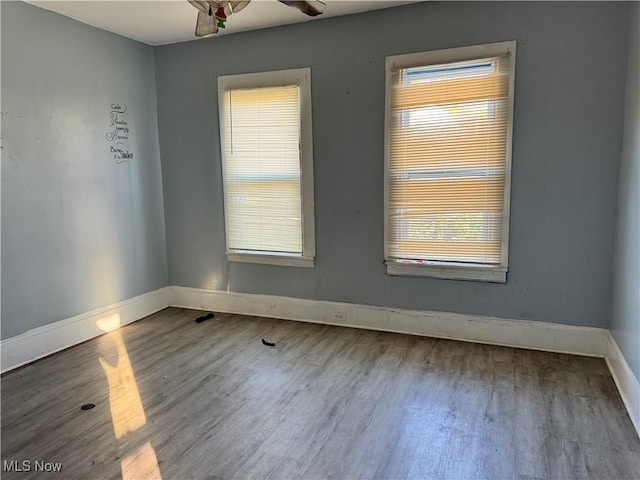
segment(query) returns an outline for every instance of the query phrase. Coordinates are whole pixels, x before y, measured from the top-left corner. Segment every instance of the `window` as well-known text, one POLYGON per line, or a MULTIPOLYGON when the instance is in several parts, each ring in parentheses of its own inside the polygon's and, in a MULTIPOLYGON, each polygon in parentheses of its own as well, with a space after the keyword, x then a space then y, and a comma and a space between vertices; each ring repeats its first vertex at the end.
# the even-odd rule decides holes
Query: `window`
POLYGON ((309 68, 218 77, 218 90, 220 114, 220 130, 223 172, 227 256, 230 261, 313 267, 315 254, 310 77, 311 73, 309 68))
POLYGON ((385 211, 385 260, 388 274, 429 276, 440 278, 505 282, 508 263, 509 202, 515 53, 515 41, 494 44, 387 57, 386 66, 385 211))

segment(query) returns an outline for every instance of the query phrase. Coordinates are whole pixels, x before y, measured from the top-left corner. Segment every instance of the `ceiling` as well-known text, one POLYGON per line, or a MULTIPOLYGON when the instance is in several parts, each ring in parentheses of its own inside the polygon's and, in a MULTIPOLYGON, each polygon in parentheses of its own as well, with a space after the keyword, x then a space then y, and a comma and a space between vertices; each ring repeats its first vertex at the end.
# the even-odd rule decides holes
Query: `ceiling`
MULTIPOLYGON (((116 1, 92 0, 58 1, 52 0, 25 0, 31 4, 67 16, 87 24, 151 45, 159 45, 192 40, 196 39, 194 32, 197 14, 197 10, 185 0, 141 0, 137 1, 121 0, 116 1)), ((416 2, 397 0, 388 1, 378 0, 371 1, 361 0, 323 0, 326 4, 325 13, 316 17, 309 17, 296 10, 274 0, 252 0, 251 4, 241 11, 229 17, 226 28, 216 36, 244 31, 301 22, 398 6, 416 2)))

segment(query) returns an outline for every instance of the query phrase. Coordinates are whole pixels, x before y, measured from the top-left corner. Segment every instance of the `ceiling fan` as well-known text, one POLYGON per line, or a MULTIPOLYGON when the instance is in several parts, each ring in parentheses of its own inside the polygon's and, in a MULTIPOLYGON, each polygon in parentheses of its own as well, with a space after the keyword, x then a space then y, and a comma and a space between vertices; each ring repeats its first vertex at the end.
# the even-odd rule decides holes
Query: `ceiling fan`
MULTIPOLYGON (((220 28, 225 28, 225 24, 228 17, 232 14, 238 12, 247 6, 251 0, 188 0, 198 11, 195 33, 196 36, 204 36, 214 34, 218 32, 220 28)), ((299 10, 303 13, 309 16, 316 16, 323 13, 326 5, 322 1, 316 0, 277 0, 281 3, 299 10)))

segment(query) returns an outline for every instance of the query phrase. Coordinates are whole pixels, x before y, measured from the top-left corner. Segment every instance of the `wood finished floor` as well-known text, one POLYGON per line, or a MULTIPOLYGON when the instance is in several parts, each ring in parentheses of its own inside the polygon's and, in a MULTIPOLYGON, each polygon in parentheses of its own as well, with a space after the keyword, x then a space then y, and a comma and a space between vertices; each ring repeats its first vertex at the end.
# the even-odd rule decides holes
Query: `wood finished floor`
POLYGON ((198 311, 169 308, 150 317, 2 376, 2 461, 31 460, 31 472, 2 472, 2 479, 29 478, 86 479, 118 478, 209 479, 243 478, 430 479, 570 479, 575 478, 640 479, 640 443, 603 359, 597 359, 395 334, 226 314, 197 324, 198 311), (62 473, 36 473, 34 461, 62 462, 62 473), (261 337, 276 343, 275 348, 262 345, 261 337), (84 403, 95 403, 93 410, 81 411, 84 403))

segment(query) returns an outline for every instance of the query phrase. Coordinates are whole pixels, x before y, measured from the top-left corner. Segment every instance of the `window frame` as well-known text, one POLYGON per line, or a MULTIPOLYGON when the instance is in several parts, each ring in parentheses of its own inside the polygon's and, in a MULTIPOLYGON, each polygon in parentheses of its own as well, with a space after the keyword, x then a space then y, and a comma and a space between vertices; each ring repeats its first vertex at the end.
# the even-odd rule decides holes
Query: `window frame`
POLYGON ((482 281, 498 283, 506 283, 508 268, 508 257, 510 213, 512 146, 516 52, 516 40, 495 43, 390 56, 385 59, 385 134, 384 183, 384 255, 387 274, 397 276, 418 276, 444 279, 482 281), (512 55, 510 67, 507 132, 506 145, 503 222, 501 248, 501 263, 497 266, 466 263, 460 263, 426 260, 421 264, 408 264, 394 260, 389 254, 389 186, 390 144, 392 123, 391 104, 392 73, 397 69, 427 66, 437 64, 473 60, 504 55, 512 55))
POLYGON ((304 267, 315 267, 315 235, 313 157, 312 115, 311 94, 311 68, 296 69, 218 76, 218 94, 220 151, 223 179, 223 205, 225 221, 225 240, 227 260, 233 262, 252 263, 304 267), (225 91, 236 89, 281 86, 294 85, 299 86, 300 118, 300 166, 302 251, 301 255, 278 252, 237 250, 229 247, 227 234, 228 228, 228 214, 226 204, 226 164, 224 156, 226 148, 225 139, 225 91))

